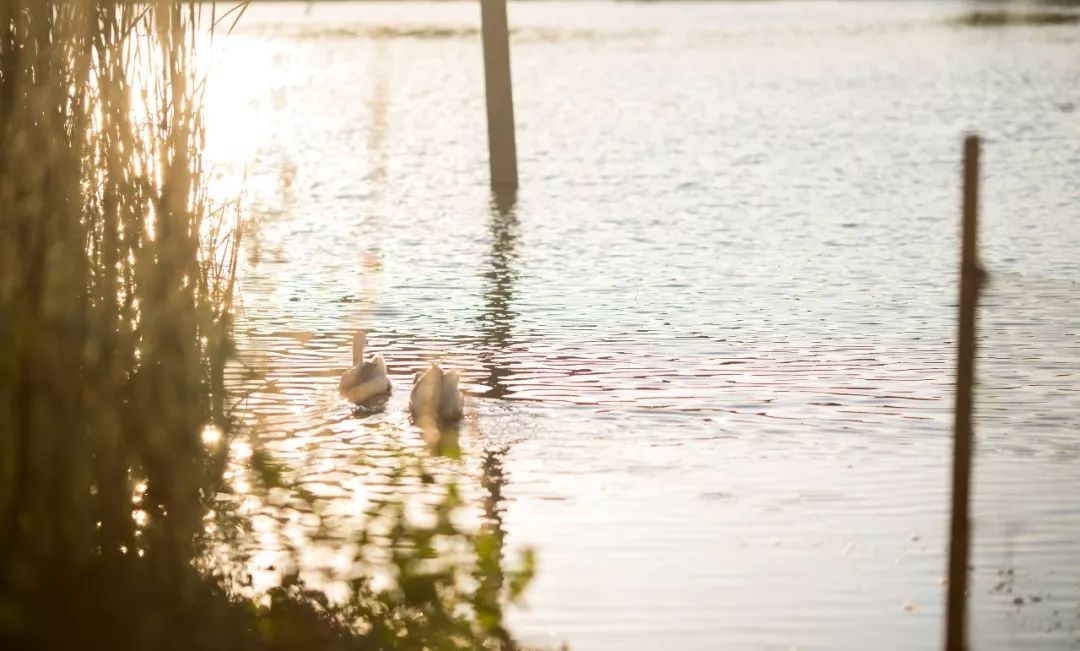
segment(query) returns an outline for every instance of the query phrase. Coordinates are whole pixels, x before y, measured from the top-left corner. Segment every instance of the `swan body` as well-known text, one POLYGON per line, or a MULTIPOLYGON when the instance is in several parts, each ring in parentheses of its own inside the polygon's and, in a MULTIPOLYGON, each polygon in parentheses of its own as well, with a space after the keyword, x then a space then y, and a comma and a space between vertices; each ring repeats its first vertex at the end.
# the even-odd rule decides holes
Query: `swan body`
POLYGON ((363 357, 366 341, 366 333, 359 331, 354 334, 353 341, 353 366, 343 374, 339 383, 339 393, 347 400, 355 404, 363 405, 375 399, 388 395, 391 389, 391 385, 386 373, 386 367, 381 355, 375 355, 370 362, 364 362, 363 357))
POLYGON ((414 421, 421 423, 451 424, 460 420, 463 414, 464 397, 459 388, 460 374, 455 370, 444 371, 437 363, 433 363, 425 372, 416 374, 410 398, 409 408, 414 421))

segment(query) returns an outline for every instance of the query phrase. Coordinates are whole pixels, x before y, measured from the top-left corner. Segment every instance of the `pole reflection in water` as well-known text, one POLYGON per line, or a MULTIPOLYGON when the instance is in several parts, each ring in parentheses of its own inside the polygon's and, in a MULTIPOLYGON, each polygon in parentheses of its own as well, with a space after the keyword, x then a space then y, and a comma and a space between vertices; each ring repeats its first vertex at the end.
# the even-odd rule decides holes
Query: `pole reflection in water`
MULTIPOLYGON (((491 192, 489 224, 491 239, 488 270, 483 274, 487 281, 484 297, 485 311, 479 316, 482 348, 479 359, 487 373, 485 397, 502 398, 510 392, 506 382, 511 372, 502 362, 506 349, 512 341, 513 323, 517 313, 511 308, 517 272, 513 266, 517 258, 516 247, 517 242, 516 189, 496 186, 491 192)), ((503 520, 503 488, 507 482, 502 461, 508 450, 507 446, 496 446, 486 441, 481 466, 481 486, 485 494, 483 532, 491 543, 490 555, 480 555, 483 568, 479 594, 484 605, 500 615, 496 621, 501 621, 502 596, 505 582, 503 568, 506 532, 503 520)), ((508 645, 512 643, 508 632, 500 626, 498 633, 508 645)))
POLYGON ((514 283, 517 278, 517 271, 512 267, 517 255, 515 250, 517 242, 516 190, 497 187, 492 191, 489 224, 491 239, 491 249, 488 257, 489 269, 483 274, 488 281, 484 296, 485 311, 479 316, 482 348, 479 359, 487 374, 485 384, 487 388, 486 397, 503 398, 509 391, 506 381, 511 371, 501 363, 505 349, 512 341, 512 324, 516 314, 511 306, 514 296, 514 283))
MULTIPOLYGON (((487 494, 484 500, 484 523, 482 531, 486 539, 491 541, 491 551, 488 555, 480 554, 481 569, 480 575, 479 600, 483 607, 488 608, 499 614, 496 621, 502 622, 502 597, 505 581, 504 562, 505 553, 504 548, 506 533, 502 515, 503 490, 506 480, 503 469, 502 458, 508 450, 504 447, 485 449, 482 465, 481 486, 487 494)), ((509 632, 500 625, 497 632, 509 648, 513 648, 509 632)))

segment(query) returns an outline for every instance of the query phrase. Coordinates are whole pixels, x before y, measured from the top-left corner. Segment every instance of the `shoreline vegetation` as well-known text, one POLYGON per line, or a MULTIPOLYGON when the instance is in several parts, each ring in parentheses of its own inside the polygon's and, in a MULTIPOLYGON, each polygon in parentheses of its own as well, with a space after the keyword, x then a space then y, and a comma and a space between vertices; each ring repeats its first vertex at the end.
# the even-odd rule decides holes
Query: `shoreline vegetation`
MULTIPOLYGON (((346 600, 332 602, 293 573, 266 594, 245 591, 243 558, 219 563, 215 551, 233 548, 245 525, 209 526, 224 518, 215 497, 231 491, 225 469, 244 434, 229 415, 224 369, 232 354, 231 326, 242 225, 239 203, 210 201, 203 159, 202 81, 196 62, 202 34, 228 28, 247 3, 209 11, 193 0, 11 0, 0 5, 0 647, 15 649, 516 649, 503 623, 502 606, 522 594, 534 570, 529 553, 514 570, 504 567, 502 528, 484 524, 476 531, 460 527, 454 514, 464 507, 452 480, 434 480, 413 453, 401 451, 393 491, 367 509, 346 600), (422 522, 406 516, 406 494, 420 489, 435 496, 422 522), (392 580, 376 590, 371 579, 377 566, 392 580)), ((257 487, 303 493, 288 483, 288 471, 256 450, 246 460, 257 487)))
POLYGON ((986 28, 1001 27, 1017 27, 1021 26, 1032 27, 1080 24, 1080 13, 1075 13, 1034 8, 1026 8, 1020 11, 1003 10, 976 10, 968 13, 956 20, 958 24, 965 26, 986 28))

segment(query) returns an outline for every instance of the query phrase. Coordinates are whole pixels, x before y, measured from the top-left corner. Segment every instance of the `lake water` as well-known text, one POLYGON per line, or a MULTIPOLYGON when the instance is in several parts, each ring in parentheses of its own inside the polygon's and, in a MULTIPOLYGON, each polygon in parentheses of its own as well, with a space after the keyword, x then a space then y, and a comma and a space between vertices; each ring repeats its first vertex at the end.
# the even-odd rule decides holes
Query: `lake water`
MULTIPOLYGON (((982 254, 991 276, 980 311, 971 602, 973 649, 1080 647, 1080 26, 975 28, 958 21, 973 5, 957 2, 516 3, 509 10, 521 187, 515 202, 494 205, 488 191, 478 5, 448 2, 255 4, 223 43, 209 93, 209 145, 224 194, 242 189, 249 223, 241 274, 240 361, 231 374, 259 446, 320 498, 343 532, 380 479, 355 458, 400 445, 428 453, 404 414, 411 374, 436 358, 465 371, 469 396, 460 461, 434 461, 461 477, 474 504, 488 496, 510 548, 535 547, 540 574, 510 623, 521 641, 579 649, 931 649, 942 637, 957 276, 961 136, 968 129, 984 135, 982 254), (369 328, 371 350, 385 356, 396 390, 384 413, 355 418, 336 395, 337 377, 350 363, 349 336, 356 328, 369 328)), ((335 567, 334 531, 307 556, 309 572, 335 567)), ((275 551, 255 539, 256 582, 271 583, 275 551)), ((284 525, 253 510, 256 533, 284 525)))

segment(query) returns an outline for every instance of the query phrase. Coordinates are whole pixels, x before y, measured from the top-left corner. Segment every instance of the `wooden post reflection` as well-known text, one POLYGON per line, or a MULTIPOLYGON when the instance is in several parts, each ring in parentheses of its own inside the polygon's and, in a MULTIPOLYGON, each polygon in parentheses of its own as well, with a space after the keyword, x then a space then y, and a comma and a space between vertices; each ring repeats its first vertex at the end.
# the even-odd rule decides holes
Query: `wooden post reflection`
POLYGON ((946 633, 946 650, 951 651, 963 651, 966 647, 966 606, 967 570, 969 554, 969 502, 973 431, 972 427, 976 310, 982 273, 977 256, 978 177, 979 169, 979 137, 967 136, 964 146, 964 179, 961 272, 954 424, 954 439, 952 515, 951 521, 946 633))
POLYGON ((506 0, 481 0, 482 39, 483 43, 490 174, 492 187, 516 188, 518 183, 514 118, 513 107, 506 0))
POLYGON ((507 347, 512 343, 513 324, 516 314, 512 306, 517 272, 515 268, 517 239, 516 192, 511 189, 496 189, 491 195, 489 224, 491 247, 489 257, 489 269, 483 274, 487 282, 483 293, 484 311, 479 317, 483 349, 480 355, 480 360, 488 374, 486 381, 488 397, 503 398, 509 390, 506 380, 510 377, 510 369, 503 358, 507 347))

